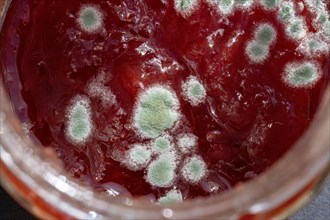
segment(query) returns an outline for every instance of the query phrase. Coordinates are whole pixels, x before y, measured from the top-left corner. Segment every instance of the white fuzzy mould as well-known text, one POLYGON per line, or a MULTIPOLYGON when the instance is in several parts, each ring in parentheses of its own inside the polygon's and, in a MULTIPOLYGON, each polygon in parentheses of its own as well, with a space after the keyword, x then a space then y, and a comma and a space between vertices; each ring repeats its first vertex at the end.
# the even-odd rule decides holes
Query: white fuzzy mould
POLYGON ((172 138, 168 135, 164 135, 159 137, 154 140, 152 145, 152 149, 154 153, 159 154, 166 152, 172 151, 174 147, 172 142, 173 142, 172 138))
POLYGON ((305 6, 303 2, 301 1, 297 3, 297 9, 298 13, 300 13, 304 10, 305 6))
POLYGON ((232 13, 234 9, 235 3, 235 1, 233 0, 206 0, 209 4, 209 5, 218 9, 219 13, 224 14, 222 15, 227 15, 232 13))
POLYGON ((199 0, 174 0, 174 7, 177 13, 181 14, 183 17, 187 17, 191 15, 194 11, 196 11, 199 6, 199 0))
POLYGON ((66 127, 66 135, 70 141, 76 144, 81 144, 85 142, 90 135, 91 135, 93 126, 92 121, 90 105, 90 101, 87 97, 79 95, 73 98, 72 98, 71 102, 72 104, 67 108, 67 112, 66 117, 68 121, 67 120, 66 127))
POLYGON ((329 43, 330 43, 330 21, 329 21, 324 24, 322 29, 324 36, 329 43))
POLYGON ((183 92, 183 96, 192 106, 196 106, 204 102, 206 98, 206 91, 202 83, 194 76, 189 76, 187 80, 184 83, 183 82, 181 87, 183 92))
POLYGON ((307 30, 305 22, 303 18, 301 17, 297 17, 293 19, 292 20, 287 26, 286 29, 286 33, 288 37, 293 39, 295 40, 299 40, 305 37, 307 33, 307 30))
POLYGON ((278 11, 278 19, 286 23, 287 22, 289 22, 295 15, 295 9, 293 3, 290 1, 283 1, 280 6, 279 10, 278 11))
POLYGON ((321 55, 325 55, 329 54, 329 51, 330 49, 328 44, 319 38, 311 36, 308 36, 301 42, 297 48, 297 51, 312 58, 313 57, 317 57, 321 55))
POLYGON ((302 88, 306 89, 311 88, 319 81, 322 76, 320 70, 320 68, 315 63, 308 61, 304 61, 306 62, 292 62, 287 64, 283 73, 282 78, 283 82, 290 87, 295 88, 302 88))
POLYGON ((151 159, 151 154, 152 154, 151 150, 147 146, 138 144, 134 144, 132 148, 127 151, 126 155, 126 159, 127 160, 123 161, 129 169, 134 171, 141 170, 147 166, 151 159))
POLYGON ((180 151, 185 154, 193 152, 196 148, 198 143, 197 142, 198 138, 194 135, 190 133, 186 133, 188 134, 182 134, 178 135, 177 140, 177 145, 180 151))
POLYGON ((277 32, 275 28, 272 24, 268 23, 260 23, 255 30, 254 35, 255 39, 260 43, 266 45, 270 45, 274 43, 277 37, 277 32))
POLYGON ((245 9, 249 8, 254 2, 254 0, 235 0, 235 5, 240 8, 245 9))
POLYGON ((155 138, 163 134, 164 130, 171 128, 175 123, 181 116, 179 112, 179 102, 177 97, 175 93, 169 88, 165 86, 159 85, 155 85, 150 87, 144 91, 140 94, 134 111, 133 120, 133 125, 136 129, 143 137, 150 138, 155 138))
POLYGON ((108 76, 107 78, 106 73, 102 72, 102 73, 88 83, 87 86, 85 90, 87 94, 91 97, 95 98, 99 98, 104 106, 109 107, 116 103, 116 97, 111 90, 111 89, 104 85, 109 81, 108 76))
POLYGON ((330 16, 328 11, 321 11, 316 15, 314 20, 313 23, 314 26, 323 37, 326 42, 330 43, 330 16))
POLYGON ((179 202, 181 202, 183 201, 183 197, 181 191, 177 189, 173 189, 171 190, 164 195, 164 196, 159 198, 158 200, 158 204, 163 205, 179 202))
POLYGON ((146 181, 155 187, 168 187, 172 186, 176 178, 176 172, 175 172, 177 165, 177 155, 173 152, 169 152, 167 153, 161 154, 157 159, 152 161, 147 168, 146 181))
POLYGON ((200 156, 196 155, 193 156, 189 158, 184 161, 184 164, 181 170, 181 173, 184 179, 188 182, 192 184, 196 184, 206 176, 207 172, 207 167, 204 161, 200 156))
POLYGON ((304 0, 304 1, 306 4, 309 10, 315 13, 315 14, 319 14, 320 12, 328 10, 325 8, 327 7, 324 0, 304 0))
POLYGON ((233 1, 235 0, 216 0, 219 10, 224 14, 229 14, 233 12, 235 2, 233 1))
POLYGON ((266 9, 271 10, 276 9, 281 2, 283 0, 260 0, 262 6, 266 9))
POLYGON ((266 60, 268 59, 269 55, 269 46, 267 45, 263 45, 254 40, 249 42, 248 41, 245 51, 245 53, 250 60, 251 61, 254 63, 261 64, 266 60))
POLYGON ((78 13, 78 21, 77 21, 81 29, 88 33, 94 33, 98 31, 103 25, 103 22, 104 16, 102 12, 98 6, 90 5, 82 5, 79 12, 78 13))

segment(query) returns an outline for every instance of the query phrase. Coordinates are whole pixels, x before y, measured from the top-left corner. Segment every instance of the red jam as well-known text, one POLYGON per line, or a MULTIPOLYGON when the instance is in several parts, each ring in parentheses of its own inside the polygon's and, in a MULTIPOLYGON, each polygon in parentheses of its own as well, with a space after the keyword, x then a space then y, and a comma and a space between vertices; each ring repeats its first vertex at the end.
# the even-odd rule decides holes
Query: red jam
POLYGON ((329 79, 330 64, 329 47, 329 2, 314 7, 307 1, 275 1, 222 1, 231 3, 218 3, 200 0, 182 1, 178 0, 70 1, 13 0, 8 10, 1 33, 1 77, 8 89, 13 105, 27 132, 37 138, 43 146, 54 149, 70 174, 87 184, 110 193, 129 193, 135 196, 149 195, 156 200, 170 192, 179 200, 221 193, 240 183, 253 178, 269 167, 285 153, 305 131, 314 115, 329 79))

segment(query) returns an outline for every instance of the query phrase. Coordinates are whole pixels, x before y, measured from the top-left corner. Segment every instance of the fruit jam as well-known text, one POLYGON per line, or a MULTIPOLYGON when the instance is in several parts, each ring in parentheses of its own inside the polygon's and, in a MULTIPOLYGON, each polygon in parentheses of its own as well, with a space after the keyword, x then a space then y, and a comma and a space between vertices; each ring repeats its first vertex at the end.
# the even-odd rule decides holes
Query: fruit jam
POLYGON ((153 201, 162 203, 218 194, 254 177, 269 167, 285 153, 305 131, 314 115, 329 79, 330 61, 329 51, 330 35, 329 4, 322 1, 256 0, 209 1, 197 0, 85 0, 79 1, 69 0, 13 0, 6 15, 1 34, 1 58, 2 78, 9 92, 14 108, 22 122, 26 132, 37 139, 42 145, 55 151, 69 173, 87 184, 111 195, 126 194, 134 196, 145 196, 153 201))

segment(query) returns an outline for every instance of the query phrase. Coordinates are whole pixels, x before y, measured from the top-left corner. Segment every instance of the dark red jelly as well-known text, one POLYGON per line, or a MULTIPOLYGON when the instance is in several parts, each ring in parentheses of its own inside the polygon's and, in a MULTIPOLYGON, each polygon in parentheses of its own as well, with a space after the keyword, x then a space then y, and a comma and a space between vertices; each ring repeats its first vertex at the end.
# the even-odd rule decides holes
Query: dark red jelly
POLYGON ((135 196, 145 196, 164 202, 217 194, 229 189, 237 184, 253 178, 268 168, 286 152, 304 132, 312 120, 329 79, 330 58, 329 53, 329 2, 319 1, 318 5, 312 5, 307 1, 261 1, 145 0, 84 0, 80 1, 66 0, 13 0, 6 15, 1 32, 1 58, 2 78, 9 92, 14 108, 29 134, 35 136, 43 146, 53 148, 70 174, 78 178, 86 184, 112 194, 129 193, 135 196))

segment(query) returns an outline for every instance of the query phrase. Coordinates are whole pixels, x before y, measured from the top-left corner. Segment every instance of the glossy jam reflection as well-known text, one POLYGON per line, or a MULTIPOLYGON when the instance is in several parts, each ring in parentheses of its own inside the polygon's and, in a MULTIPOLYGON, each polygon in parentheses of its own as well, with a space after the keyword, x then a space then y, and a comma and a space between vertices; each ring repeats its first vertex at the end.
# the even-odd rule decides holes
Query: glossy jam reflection
POLYGON ((212 1, 153 1, 128 0, 124 1, 25 1, 14 1, 9 9, 1 34, 1 66, 5 70, 2 76, 9 90, 14 107, 28 133, 35 136, 44 146, 54 149, 62 160, 69 173, 87 184, 113 195, 124 193, 139 196, 145 195, 154 200, 161 198, 158 202, 168 202, 220 193, 259 174, 270 166, 286 152, 303 133, 312 119, 329 78, 329 4, 311 5, 309 0, 298 2, 292 1, 280 1, 273 5, 268 1, 229 1, 220 5, 212 1))

